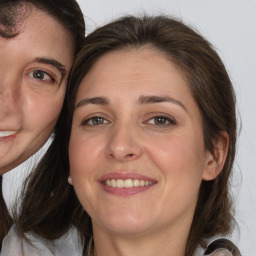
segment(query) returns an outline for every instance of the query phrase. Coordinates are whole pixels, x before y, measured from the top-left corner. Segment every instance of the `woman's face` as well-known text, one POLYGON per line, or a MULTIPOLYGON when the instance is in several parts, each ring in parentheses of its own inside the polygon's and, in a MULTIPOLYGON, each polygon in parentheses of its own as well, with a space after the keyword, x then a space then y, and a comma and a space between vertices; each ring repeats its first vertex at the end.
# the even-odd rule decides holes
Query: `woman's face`
POLYGON ((196 103, 193 98, 183 74, 161 53, 148 47, 138 49, 110 52, 99 59, 82 81, 77 96, 72 128, 69 150, 70 162, 70 172, 75 190, 81 203, 92 219, 94 231, 107 232, 119 234, 155 234, 162 231, 179 232, 188 232, 193 216, 198 196, 199 187, 202 180, 209 178, 212 155, 205 151, 201 116, 196 103))
POLYGON ((38 150, 46 141, 50 135, 57 121, 62 105, 66 88, 67 78, 73 59, 74 51, 73 41, 68 31, 58 22, 46 13, 33 10, 19 28, 20 32, 17 36, 7 39, 0 37, 0 127, 0 172, 1 174, 13 168, 24 161, 38 150))

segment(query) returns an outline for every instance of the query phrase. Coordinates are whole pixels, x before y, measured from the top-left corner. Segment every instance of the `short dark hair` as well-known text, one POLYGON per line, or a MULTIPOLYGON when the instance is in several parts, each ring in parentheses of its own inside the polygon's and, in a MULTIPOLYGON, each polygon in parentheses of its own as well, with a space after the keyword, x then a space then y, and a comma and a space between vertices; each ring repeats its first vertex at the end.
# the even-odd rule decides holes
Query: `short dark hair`
POLYGON ((24 200, 19 224, 23 233, 32 230, 45 237, 51 239, 56 238, 68 229, 72 225, 76 226, 84 239, 86 247, 92 234, 91 220, 80 204, 72 187, 67 184, 67 179, 69 174, 68 147, 72 118, 77 91, 81 82, 93 65, 100 57, 108 52, 130 48, 139 48, 145 45, 156 49, 167 56, 185 75, 189 87, 202 115, 205 149, 214 154, 214 144, 223 130, 229 134, 229 147, 226 161, 222 171, 218 177, 211 181, 202 181, 193 221, 187 243, 185 256, 191 256, 199 244, 204 245, 204 240, 217 234, 225 234, 231 231, 233 221, 232 202, 229 192, 229 184, 228 180, 232 169, 235 153, 237 132, 235 100, 235 94, 228 74, 219 56, 209 42, 193 29, 179 20, 165 16, 144 16, 140 17, 126 16, 97 29, 87 37, 83 47, 75 61, 68 90, 68 101, 65 106, 66 114, 61 116, 58 126, 58 131, 48 152, 39 164, 37 169, 27 186, 27 190, 24 200))

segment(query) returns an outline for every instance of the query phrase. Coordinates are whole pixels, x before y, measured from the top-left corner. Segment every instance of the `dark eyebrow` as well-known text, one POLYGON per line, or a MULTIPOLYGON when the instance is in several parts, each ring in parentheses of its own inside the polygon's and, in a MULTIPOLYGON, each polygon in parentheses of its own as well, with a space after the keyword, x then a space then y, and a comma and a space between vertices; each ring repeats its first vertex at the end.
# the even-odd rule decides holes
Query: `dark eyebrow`
MULTIPOLYGON (((168 96, 140 96, 138 102, 140 104, 151 104, 165 102, 170 102, 178 105, 184 109, 186 111, 187 111, 186 107, 179 101, 172 98, 168 96)), ((76 104, 75 109, 79 107, 84 106, 89 104, 102 105, 107 105, 109 104, 109 100, 107 98, 103 97, 96 97, 92 98, 85 98, 80 101, 76 104)))
POLYGON ((51 65, 57 68, 60 72, 62 77, 64 77, 67 72, 67 70, 65 66, 59 62, 53 59, 45 58, 36 58, 35 61, 41 63, 51 65))
POLYGON ((107 105, 109 104, 109 100, 107 98, 101 97, 95 97, 93 98, 85 98, 80 101, 79 101, 75 107, 75 109, 79 107, 84 106, 89 104, 102 105, 107 105))
POLYGON ((140 96, 138 102, 140 104, 152 104, 166 102, 170 102, 180 106, 181 107, 187 112, 187 110, 185 106, 179 101, 171 97, 167 96, 140 96))

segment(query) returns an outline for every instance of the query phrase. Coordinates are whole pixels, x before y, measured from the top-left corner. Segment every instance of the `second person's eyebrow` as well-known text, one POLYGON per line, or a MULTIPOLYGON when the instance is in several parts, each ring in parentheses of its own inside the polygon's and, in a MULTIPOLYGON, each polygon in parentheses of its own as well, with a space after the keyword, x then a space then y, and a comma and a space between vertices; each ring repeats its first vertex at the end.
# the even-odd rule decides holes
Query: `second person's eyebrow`
POLYGON ((51 65, 57 68, 60 72, 62 77, 64 77, 67 72, 67 70, 65 66, 59 62, 53 59, 45 58, 36 58, 35 60, 36 62, 46 64, 51 65))

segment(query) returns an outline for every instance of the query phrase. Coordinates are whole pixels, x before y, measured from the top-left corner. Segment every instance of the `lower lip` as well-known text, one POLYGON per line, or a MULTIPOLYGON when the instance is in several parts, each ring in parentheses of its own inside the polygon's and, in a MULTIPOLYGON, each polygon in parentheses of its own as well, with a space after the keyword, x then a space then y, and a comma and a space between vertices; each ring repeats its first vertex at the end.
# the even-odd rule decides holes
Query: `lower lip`
POLYGON ((101 183, 100 183, 102 187, 104 190, 105 191, 111 194, 121 196, 129 196, 141 193, 146 191, 153 187, 156 184, 154 184, 147 186, 140 187, 124 188, 120 188, 107 186, 101 183))
POLYGON ((0 136, 0 141, 8 141, 12 140, 16 137, 18 133, 15 133, 15 134, 7 136, 1 137, 0 136))

